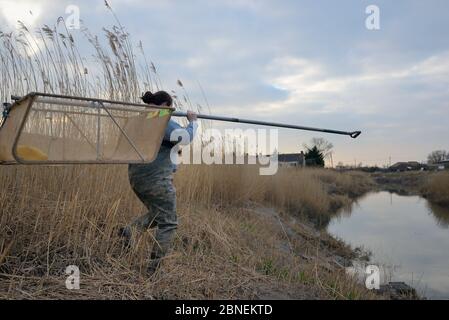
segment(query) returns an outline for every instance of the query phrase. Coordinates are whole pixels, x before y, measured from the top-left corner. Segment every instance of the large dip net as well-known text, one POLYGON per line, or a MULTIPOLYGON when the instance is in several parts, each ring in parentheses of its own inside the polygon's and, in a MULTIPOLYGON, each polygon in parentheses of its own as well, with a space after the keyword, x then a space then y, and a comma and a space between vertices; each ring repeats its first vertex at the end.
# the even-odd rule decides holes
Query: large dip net
POLYGON ((10 106, 9 111, 0 128, 0 164, 13 164, 17 163, 34 164, 106 163, 140 163, 151 162, 155 157, 161 144, 166 127, 172 112, 173 108, 130 103, 38 93, 32 93, 20 99, 10 106))

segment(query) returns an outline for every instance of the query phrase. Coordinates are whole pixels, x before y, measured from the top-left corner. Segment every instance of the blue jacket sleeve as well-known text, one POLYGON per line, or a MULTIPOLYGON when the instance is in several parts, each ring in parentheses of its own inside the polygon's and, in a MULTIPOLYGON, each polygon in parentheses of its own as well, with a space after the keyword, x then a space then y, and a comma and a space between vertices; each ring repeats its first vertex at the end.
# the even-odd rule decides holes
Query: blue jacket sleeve
POLYGON ((187 144, 191 142, 194 138, 196 133, 197 126, 197 122, 195 121, 191 121, 185 128, 183 127, 173 120, 170 120, 167 126, 164 136, 164 140, 167 141, 176 142, 181 142, 181 136, 188 135, 188 139, 187 144), (173 132, 175 138, 178 140, 171 141, 170 138, 173 132))

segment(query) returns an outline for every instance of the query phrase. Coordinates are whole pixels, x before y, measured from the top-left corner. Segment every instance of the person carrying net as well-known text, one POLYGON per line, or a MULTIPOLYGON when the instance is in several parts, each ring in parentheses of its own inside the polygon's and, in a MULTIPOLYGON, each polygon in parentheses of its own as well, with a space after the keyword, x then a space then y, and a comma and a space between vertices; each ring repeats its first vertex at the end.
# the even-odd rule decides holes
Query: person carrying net
MULTIPOLYGON (((193 140, 197 127, 197 114, 191 111, 187 111, 187 118, 189 122, 186 128, 181 127, 177 122, 170 120, 167 126, 161 146, 156 158, 153 162, 146 164, 129 164, 128 171, 130 184, 134 192, 149 211, 136 219, 131 223, 120 229, 120 235, 125 239, 127 247, 131 245, 132 234, 136 231, 144 231, 150 228, 157 228, 155 238, 156 242, 153 247, 150 257, 150 262, 147 270, 150 275, 154 273, 159 267, 162 259, 170 249, 174 235, 178 225, 176 209, 176 192, 173 182, 173 174, 176 170, 176 166, 171 160, 170 155, 172 148, 181 141, 180 140, 170 141, 171 136, 177 137, 188 136, 188 144, 193 140)), ((173 102, 171 97, 166 91, 160 91, 153 94, 147 91, 142 98, 144 103, 162 106, 171 106, 173 102)))

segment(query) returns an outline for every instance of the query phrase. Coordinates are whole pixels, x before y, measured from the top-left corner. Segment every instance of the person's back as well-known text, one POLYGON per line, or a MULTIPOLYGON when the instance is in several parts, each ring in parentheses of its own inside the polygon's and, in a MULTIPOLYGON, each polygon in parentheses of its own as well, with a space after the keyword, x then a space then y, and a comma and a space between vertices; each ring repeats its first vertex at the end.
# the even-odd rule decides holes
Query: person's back
MULTIPOLYGON (((138 218, 129 225, 121 229, 120 234, 126 238, 128 244, 130 243, 133 230, 145 230, 149 228, 157 227, 156 236, 156 243, 153 247, 151 255, 151 260, 148 269, 149 273, 153 273, 159 265, 161 260, 170 248, 173 237, 178 224, 176 212, 176 191, 173 185, 173 174, 176 169, 176 165, 171 160, 170 155, 172 147, 180 141, 170 141, 171 135, 178 136, 184 133, 175 130, 185 130, 184 134, 188 134, 191 142, 194 136, 196 128, 196 114, 190 111, 188 113, 189 125, 185 128, 181 127, 177 122, 170 120, 167 126, 162 144, 156 158, 153 162, 146 164, 130 164, 128 170, 130 183, 133 190, 140 200, 144 203, 148 210, 148 212, 138 218)), ((141 99, 148 104, 172 106, 172 99, 168 93, 161 91, 154 94, 147 92, 141 99)))

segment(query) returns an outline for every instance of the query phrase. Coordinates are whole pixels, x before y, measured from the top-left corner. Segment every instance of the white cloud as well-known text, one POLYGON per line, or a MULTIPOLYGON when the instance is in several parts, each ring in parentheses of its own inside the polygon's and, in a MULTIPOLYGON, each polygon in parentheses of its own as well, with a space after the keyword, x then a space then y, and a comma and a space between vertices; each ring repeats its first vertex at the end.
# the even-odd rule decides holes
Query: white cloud
POLYGON ((425 75, 434 76, 442 76, 447 77, 449 74, 449 51, 443 53, 432 56, 419 63, 408 70, 410 75, 413 74, 425 75))
POLYGON ((369 72, 365 71, 347 76, 334 76, 320 62, 294 57, 276 58, 268 69, 269 78, 265 81, 277 88, 285 89, 289 94, 287 99, 269 104, 260 104, 256 108, 266 111, 293 108, 298 111, 307 113, 352 112, 360 114, 372 114, 389 110, 390 106, 387 100, 403 103, 396 105, 396 110, 401 110, 417 103, 412 99, 426 100, 430 103, 434 103, 440 109, 446 107, 438 99, 441 94, 448 96, 449 90, 449 52, 444 52, 404 68, 369 72), (415 86, 419 89, 411 90, 404 90, 408 86, 415 86), (437 90, 441 87, 446 88, 442 91, 437 90), (419 87, 426 87, 420 91, 419 87))
POLYGON ((32 1, 28 1, 22 0, 23 1, 11 0, 0 0, 0 12, 2 16, 10 26, 16 26, 18 20, 22 21, 25 25, 29 26, 33 26, 37 21, 41 15, 43 10, 43 2, 32 1))

